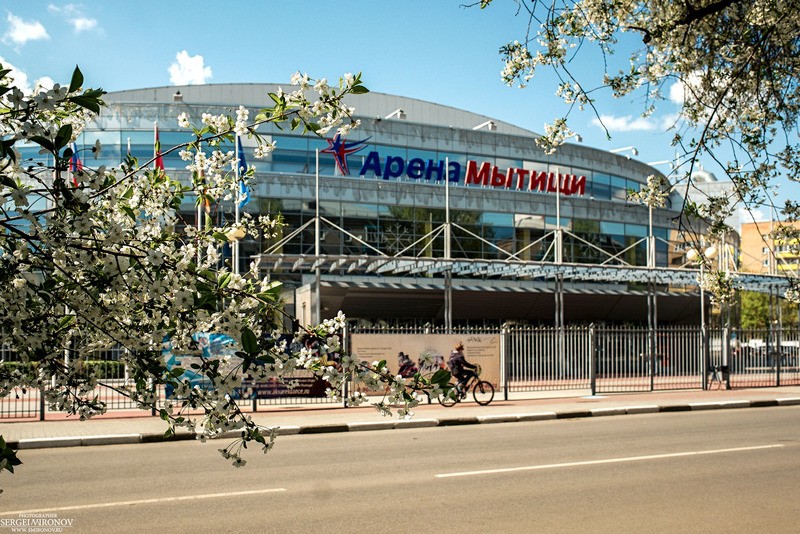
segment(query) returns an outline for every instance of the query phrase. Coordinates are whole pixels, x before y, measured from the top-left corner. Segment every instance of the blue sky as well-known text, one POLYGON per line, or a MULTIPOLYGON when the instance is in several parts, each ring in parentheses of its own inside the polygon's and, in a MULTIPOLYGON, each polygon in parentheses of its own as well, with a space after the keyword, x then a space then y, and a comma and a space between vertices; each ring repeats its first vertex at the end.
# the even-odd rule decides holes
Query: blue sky
MULTIPOLYGON (((95 0, 72 3, 32 0, 4 1, 0 3, 0 62, 12 66, 29 85, 42 76, 66 84, 75 65, 79 65, 89 86, 113 90, 190 83, 270 82, 287 83, 291 74, 299 69, 313 76, 334 79, 346 72, 362 72, 365 83, 371 90, 413 97, 485 114, 542 133, 544 123, 564 114, 567 108, 554 95, 557 80, 547 72, 540 72, 526 89, 505 86, 500 79, 502 64, 497 50, 509 41, 523 36, 527 19, 516 15, 514 1, 497 0, 491 9, 463 8, 470 0, 404 0, 386 3, 379 0, 202 1, 195 2, 95 0)), ((669 160, 675 155, 664 125, 679 107, 666 100, 655 115, 647 119, 638 118, 644 104, 634 101, 616 101, 608 96, 601 99, 600 108, 613 137, 609 142, 589 111, 572 115, 571 125, 586 145, 609 150, 634 145, 642 162, 669 160)), ((577 73, 592 68, 592 56, 573 66, 577 73)))

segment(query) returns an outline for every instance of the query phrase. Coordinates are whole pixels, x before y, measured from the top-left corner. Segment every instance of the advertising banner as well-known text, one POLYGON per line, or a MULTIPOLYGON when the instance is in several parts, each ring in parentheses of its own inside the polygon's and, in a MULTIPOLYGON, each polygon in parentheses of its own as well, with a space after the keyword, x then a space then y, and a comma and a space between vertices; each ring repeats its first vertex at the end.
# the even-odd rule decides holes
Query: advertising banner
MULTIPOLYGON (((162 354, 169 370, 178 367, 185 369, 179 380, 188 380, 190 387, 211 388, 209 379, 192 367, 192 363, 200 367, 204 360, 217 359, 233 356, 237 349, 236 341, 228 335, 198 332, 192 335, 200 353, 190 354, 174 354, 166 341, 162 354)), ((316 376, 310 371, 300 369, 295 371, 282 380, 275 378, 264 380, 242 379, 242 390, 237 389, 233 398, 280 398, 325 397, 329 384, 316 376)), ((167 385, 166 397, 171 398, 174 390, 167 385)))
POLYGON ((481 379, 491 382, 495 388, 499 388, 500 374, 500 334, 457 335, 452 334, 352 334, 351 339, 350 352, 357 358, 368 363, 375 361, 386 360, 390 371, 396 374, 413 374, 412 368, 418 369, 424 374, 431 374, 440 368, 447 369, 447 360, 457 344, 462 343, 464 347, 464 354, 467 362, 481 366, 481 379), (425 366, 426 361, 432 362, 425 366))

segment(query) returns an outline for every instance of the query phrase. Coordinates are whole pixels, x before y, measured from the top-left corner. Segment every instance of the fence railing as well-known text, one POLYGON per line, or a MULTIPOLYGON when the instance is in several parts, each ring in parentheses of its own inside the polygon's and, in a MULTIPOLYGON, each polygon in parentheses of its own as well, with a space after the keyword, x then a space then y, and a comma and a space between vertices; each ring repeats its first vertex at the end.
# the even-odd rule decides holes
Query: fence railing
MULTIPOLYGON (((357 333, 405 335, 432 334, 495 334, 501 337, 500 364, 502 389, 507 397, 510 392, 587 390, 593 394, 600 393, 688 389, 715 387, 737 388, 800 385, 800 334, 797 329, 740 330, 723 328, 704 331, 698 327, 669 326, 652 329, 644 327, 571 326, 563 328, 528 326, 446 329, 426 326, 405 328, 360 328, 357 333), (718 384, 710 378, 722 378, 718 384)), ((96 352, 84 365, 90 365, 109 387, 98 388, 97 395, 112 410, 137 409, 135 404, 113 388, 125 388, 129 383, 128 372, 120 356, 120 348, 96 352)), ((318 384, 308 383, 308 393, 279 386, 258 385, 241 404, 247 406, 251 400, 253 411, 266 404, 332 403, 328 397, 312 393, 318 384)), ((0 419, 44 418, 47 411, 40 391, 16 389, 0 399, 0 419)), ((0 346, 0 365, 20 365, 15 352, 0 346)), ((156 394, 162 402, 166 400, 166 393, 160 389, 156 394)))

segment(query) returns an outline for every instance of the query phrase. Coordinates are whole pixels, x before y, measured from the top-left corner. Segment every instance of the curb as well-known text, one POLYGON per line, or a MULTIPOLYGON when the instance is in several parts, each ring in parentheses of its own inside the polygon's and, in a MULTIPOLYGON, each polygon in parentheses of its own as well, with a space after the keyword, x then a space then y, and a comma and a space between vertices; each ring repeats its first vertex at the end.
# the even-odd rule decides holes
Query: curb
MULTIPOLYGON (((322 424, 303 426, 277 426, 278 435, 318 434, 417 428, 461 426, 470 425, 525 422, 658 413, 662 413, 790 406, 800 405, 800 396, 790 398, 766 399, 751 401, 740 401, 700 402, 666 405, 648 405, 553 412, 545 412, 440 418, 414 419, 394 421, 357 422, 337 424, 322 424)), ((161 433, 103 435, 74 437, 33 438, 7 442, 9 447, 16 449, 34 449, 147 443, 194 440, 196 435, 187 431, 166 437, 161 433)), ((239 436, 239 432, 234 431, 223 434, 220 438, 235 438, 239 436)))

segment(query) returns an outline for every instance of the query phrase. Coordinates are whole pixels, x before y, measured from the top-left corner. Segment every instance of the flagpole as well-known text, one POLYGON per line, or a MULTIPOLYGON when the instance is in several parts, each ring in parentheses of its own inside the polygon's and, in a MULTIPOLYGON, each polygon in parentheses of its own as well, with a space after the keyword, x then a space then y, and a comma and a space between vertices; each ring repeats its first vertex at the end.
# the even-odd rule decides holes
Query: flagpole
POLYGON ((315 154, 315 245, 315 254, 316 258, 315 262, 317 266, 315 272, 315 286, 316 291, 315 312, 314 323, 321 323, 321 275, 319 258, 320 254, 320 213, 319 158, 320 149, 316 149, 315 154))
POLYGON ((78 149, 74 143, 69 144, 73 150, 73 154, 70 158, 70 160, 67 166, 67 174, 65 184, 72 182, 74 183, 73 173, 72 166, 73 168, 73 163, 75 159, 75 151, 78 149))
MULTIPOLYGON (((235 227, 238 232, 238 227, 240 220, 240 192, 241 188, 240 181, 240 167, 241 163, 239 159, 239 154, 241 143, 240 135, 236 134, 234 152, 235 150, 235 175, 236 179, 235 196, 235 227)), ((233 273, 235 274, 239 274, 239 239, 234 239, 232 249, 233 273)))
POLYGON ((452 234, 450 206, 449 177, 449 157, 445 157, 445 164, 444 174, 445 186, 445 240, 444 247, 445 259, 448 266, 444 273, 445 277, 445 327, 448 334, 452 333, 452 275, 450 262, 452 254, 452 249, 451 238, 452 234))
POLYGON ((198 182, 198 190, 196 191, 197 199, 197 218, 196 223, 198 238, 197 263, 199 268, 201 260, 201 254, 199 237, 202 230, 203 201, 201 197, 201 192, 199 186, 202 181, 203 172, 202 169, 197 170, 199 179, 198 182))

